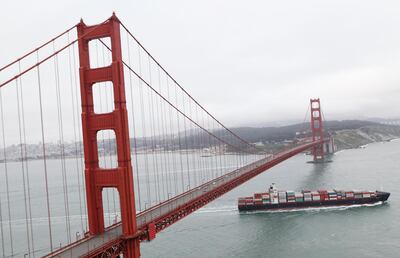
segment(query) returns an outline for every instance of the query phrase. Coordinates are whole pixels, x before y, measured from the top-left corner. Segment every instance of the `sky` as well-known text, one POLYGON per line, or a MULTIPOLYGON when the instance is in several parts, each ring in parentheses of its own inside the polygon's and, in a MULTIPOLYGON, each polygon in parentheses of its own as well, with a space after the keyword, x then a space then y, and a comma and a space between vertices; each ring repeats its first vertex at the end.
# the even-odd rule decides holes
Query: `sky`
POLYGON ((122 21, 173 76, 204 106, 227 126, 261 126, 278 121, 303 121, 310 98, 321 98, 321 103, 326 119, 364 119, 372 117, 399 117, 400 105, 400 1, 339 1, 306 0, 266 1, 243 1, 223 0, 181 1, 176 0, 162 1, 78 1, 74 0, 62 1, 39 0, 35 1, 16 1, 3 2, 0 12, 3 22, 0 28, 1 41, 0 56, 0 66, 18 57, 83 19, 88 24, 96 24, 106 19, 114 11, 122 21))

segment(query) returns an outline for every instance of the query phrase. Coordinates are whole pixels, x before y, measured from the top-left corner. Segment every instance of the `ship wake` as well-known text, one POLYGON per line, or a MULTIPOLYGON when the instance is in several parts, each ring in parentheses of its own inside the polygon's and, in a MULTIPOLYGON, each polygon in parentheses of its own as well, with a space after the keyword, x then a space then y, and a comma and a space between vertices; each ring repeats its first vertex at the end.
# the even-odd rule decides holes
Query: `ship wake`
POLYGON ((366 204, 343 205, 341 206, 327 206, 315 207, 297 208, 283 209, 265 210, 247 211, 243 211, 239 213, 241 214, 248 214, 269 213, 280 213, 301 212, 311 212, 330 211, 345 210, 362 207, 372 207, 381 205, 385 202, 380 201, 379 202, 366 204))

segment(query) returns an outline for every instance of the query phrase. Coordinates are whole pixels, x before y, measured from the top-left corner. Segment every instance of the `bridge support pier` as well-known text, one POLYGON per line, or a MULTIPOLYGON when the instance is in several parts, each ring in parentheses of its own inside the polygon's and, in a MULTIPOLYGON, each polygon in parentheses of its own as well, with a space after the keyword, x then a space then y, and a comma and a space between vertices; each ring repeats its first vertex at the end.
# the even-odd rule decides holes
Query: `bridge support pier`
POLYGON ((94 26, 87 26, 82 21, 78 26, 80 73, 80 82, 82 109, 82 118, 85 170, 85 179, 88 210, 89 232, 92 236, 104 233, 104 216, 102 194, 103 188, 117 188, 120 200, 123 246, 123 258, 139 258, 140 254, 138 237, 135 237, 137 232, 136 215, 131 158, 125 91, 121 44, 120 33, 120 22, 114 14, 111 18, 104 23, 94 26), (99 167, 99 162, 97 140, 97 133, 102 130, 111 130, 115 132, 118 163, 117 168, 105 169, 99 167), (93 85, 102 82, 112 82, 114 101, 114 109, 111 113, 98 114, 94 112, 93 85), (89 41, 108 37, 111 43, 112 63, 108 66, 91 69, 89 41))

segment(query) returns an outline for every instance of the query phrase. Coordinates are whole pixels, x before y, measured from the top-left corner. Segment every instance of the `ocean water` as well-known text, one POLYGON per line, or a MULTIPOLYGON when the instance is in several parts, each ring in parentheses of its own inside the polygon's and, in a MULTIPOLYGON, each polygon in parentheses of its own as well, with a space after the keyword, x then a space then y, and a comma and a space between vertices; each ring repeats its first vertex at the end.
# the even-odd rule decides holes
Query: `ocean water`
POLYGON ((299 155, 267 171, 203 208, 157 235, 155 240, 141 244, 142 257, 296 257, 400 257, 400 141, 369 144, 366 148, 341 151, 332 156, 332 163, 314 164, 305 163, 311 158, 304 155, 299 155), (383 190, 391 193, 388 203, 369 205, 357 205, 353 207, 342 207, 315 209, 304 209, 297 211, 285 211, 246 213, 242 214, 237 211, 236 202, 238 197, 250 196, 255 192, 265 191, 271 182, 277 183, 278 188, 288 190, 315 189, 332 189, 383 190))
MULTIPOLYGON (((223 196, 157 235, 154 241, 141 243, 142 257, 297 257, 400 257, 400 141, 370 144, 366 148, 342 151, 331 157, 333 162, 322 164, 307 164, 311 157, 303 155, 298 155, 271 169, 223 196), (288 190, 314 189, 327 188, 369 190, 384 190, 392 193, 388 202, 384 204, 289 211, 260 212, 241 214, 236 210, 237 197, 250 196, 255 192, 265 191, 272 182, 276 183, 278 188, 288 190)), ((4 163, 0 165, 0 213, 1 217, 0 230, 0 257, 38 257, 50 251, 50 244, 44 175, 44 160, 32 160, 24 170, 19 162, 8 162, 9 203, 7 197, 4 163), (23 171, 29 172, 30 192, 23 191, 23 171), (24 195, 30 194, 31 203, 25 203, 24 195), (31 205, 31 215, 25 209, 31 205), (8 202, 11 208, 9 217, 8 210, 8 202), (27 248, 29 239, 30 250, 27 248), (31 216, 32 220, 25 220, 31 216)), ((50 196, 52 240, 53 250, 80 238, 87 229, 87 219, 83 192, 79 191, 82 180, 81 168, 76 159, 65 159, 66 175, 61 172, 63 161, 51 158, 47 163, 50 196), (67 177, 68 189, 64 188, 62 177, 67 177), (65 217, 68 202, 69 216, 65 217)), ((163 171, 166 177, 177 178, 177 187, 186 186, 187 182, 178 180, 186 177, 186 172, 197 173, 199 182, 207 181, 219 173, 225 173, 236 168, 238 158, 233 155, 207 157, 196 159, 190 154, 176 154, 170 154, 177 162, 181 158, 201 163, 201 171, 185 168, 177 171, 172 167, 163 171), (219 160, 225 160, 223 167, 215 167, 219 160)), ((136 175, 135 190, 141 189, 141 203, 137 199, 137 207, 143 209, 151 203, 147 198, 147 192, 151 192, 154 201, 156 188, 153 161, 158 157, 139 155, 133 159, 133 165, 136 175), (149 174, 150 188, 146 189, 146 178, 149 174), (148 167, 142 167, 148 159, 148 167)), ((103 199, 106 224, 111 224, 118 215, 118 197, 115 192, 103 190, 103 199)), ((169 194, 165 188, 164 199, 169 194)), ((170 192, 176 186, 170 185, 170 192)))

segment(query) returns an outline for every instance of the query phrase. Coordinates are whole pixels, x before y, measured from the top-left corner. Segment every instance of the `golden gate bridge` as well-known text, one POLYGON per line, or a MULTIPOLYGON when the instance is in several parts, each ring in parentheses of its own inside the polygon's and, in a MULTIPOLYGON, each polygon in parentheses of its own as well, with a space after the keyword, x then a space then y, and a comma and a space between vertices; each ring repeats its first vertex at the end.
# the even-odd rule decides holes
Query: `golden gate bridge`
POLYGON ((1 164, 0 199, 0 217, 1 255, 7 257, 140 257, 140 242, 153 240, 158 233, 224 194, 272 167, 300 153, 311 150, 315 162, 323 162, 333 140, 324 131, 320 99, 310 99, 310 135, 274 153, 268 153, 243 139, 213 116, 178 83, 135 37, 133 33, 114 15, 98 25, 88 26, 82 21, 38 47, 0 69, 1 164))

